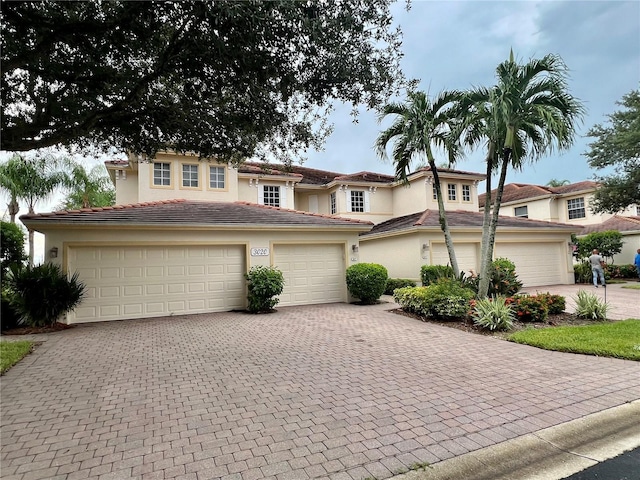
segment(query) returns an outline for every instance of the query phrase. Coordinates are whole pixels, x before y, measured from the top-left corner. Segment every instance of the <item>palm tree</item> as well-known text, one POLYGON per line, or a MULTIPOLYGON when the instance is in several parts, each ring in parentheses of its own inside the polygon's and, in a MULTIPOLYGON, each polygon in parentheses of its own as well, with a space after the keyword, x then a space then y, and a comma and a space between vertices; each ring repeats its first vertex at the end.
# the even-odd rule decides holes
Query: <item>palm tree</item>
POLYGON ((558 187, 570 184, 570 181, 566 179, 561 180, 553 178, 548 182, 547 182, 546 186, 553 187, 558 187))
MULTIPOLYGON (((15 222, 15 217, 19 209, 18 201, 24 201, 27 205, 29 214, 35 213, 35 205, 40 201, 48 198, 63 181, 63 176, 57 168, 57 161, 49 156, 26 157, 17 154, 0 167, 0 187, 11 195, 10 210, 12 221, 15 222)), ((33 266, 34 256, 34 233, 33 229, 28 229, 29 259, 29 265, 33 266)))
POLYGON ((556 150, 560 151, 568 149, 573 143, 576 124, 581 120, 584 110, 582 103, 568 92, 567 81, 567 68, 560 57, 548 54, 541 59, 532 59, 524 65, 516 63, 512 50, 509 59, 496 68, 497 84, 491 88, 478 88, 467 93, 461 104, 461 128, 465 130, 464 138, 467 145, 474 146, 484 139, 487 145, 487 188, 483 228, 479 296, 484 297, 488 293, 489 274, 501 201, 508 168, 522 169, 525 160, 534 161, 556 150), (491 199, 491 174, 500 169, 496 199, 491 199))
POLYGON ((62 185, 68 190, 66 198, 59 207, 67 210, 85 208, 110 206, 115 203, 115 191, 106 171, 104 165, 96 165, 88 173, 82 164, 69 160, 64 163, 64 169, 65 177, 62 185))
POLYGON ((423 162, 425 158, 433 175, 437 196, 440 224, 443 231, 452 269, 457 277, 459 273, 453 242, 446 217, 438 171, 433 152, 433 147, 444 149, 448 154, 450 166, 458 158, 460 151, 458 143, 452 135, 451 122, 456 121, 450 115, 451 109, 461 97, 461 93, 457 91, 446 91, 441 93, 432 100, 423 92, 409 92, 405 103, 390 103, 384 107, 379 117, 379 122, 389 115, 395 116, 394 124, 379 134, 375 144, 376 151, 381 158, 387 158, 386 148, 389 142, 393 142, 392 160, 395 165, 395 179, 408 183, 407 174, 410 170, 412 160, 416 159, 423 162))

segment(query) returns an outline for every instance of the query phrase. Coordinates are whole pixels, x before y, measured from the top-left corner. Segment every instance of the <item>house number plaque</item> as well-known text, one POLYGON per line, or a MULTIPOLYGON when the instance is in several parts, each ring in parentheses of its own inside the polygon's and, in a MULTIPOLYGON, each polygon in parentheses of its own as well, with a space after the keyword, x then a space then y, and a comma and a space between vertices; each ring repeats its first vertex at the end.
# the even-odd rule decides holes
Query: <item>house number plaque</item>
POLYGON ((252 257, 253 256, 269 256, 269 248, 251 248, 250 252, 252 257))

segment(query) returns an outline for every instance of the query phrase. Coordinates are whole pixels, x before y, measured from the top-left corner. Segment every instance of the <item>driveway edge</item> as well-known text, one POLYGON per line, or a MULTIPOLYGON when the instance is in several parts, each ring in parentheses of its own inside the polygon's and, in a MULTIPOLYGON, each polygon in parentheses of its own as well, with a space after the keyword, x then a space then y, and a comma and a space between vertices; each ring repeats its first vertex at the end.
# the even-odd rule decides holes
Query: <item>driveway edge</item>
POLYGON ((564 478, 598 463, 640 446, 640 399, 571 421, 516 438, 493 446, 487 447, 431 465, 422 471, 414 471, 394 477, 392 480, 458 480, 462 478, 466 480, 507 480, 517 478, 521 480, 551 480, 564 478))

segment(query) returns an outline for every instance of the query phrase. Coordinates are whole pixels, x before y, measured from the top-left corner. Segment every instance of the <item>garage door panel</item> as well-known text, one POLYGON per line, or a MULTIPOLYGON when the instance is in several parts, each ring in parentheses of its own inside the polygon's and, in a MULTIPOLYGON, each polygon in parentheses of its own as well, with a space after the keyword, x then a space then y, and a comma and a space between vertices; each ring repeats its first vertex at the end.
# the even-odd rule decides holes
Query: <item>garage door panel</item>
POLYGON ((69 317, 71 323, 132 318, 188 313, 199 313, 244 308, 246 299, 245 267, 244 256, 245 248, 240 246, 137 246, 133 247, 82 247, 70 248, 68 271, 77 271, 81 280, 88 286, 82 303, 69 317))
POLYGON ((502 244, 496 243, 494 254, 495 258, 507 258, 515 264, 516 268, 516 274, 525 287, 532 286, 540 286, 558 284, 562 283, 563 253, 559 244, 539 243, 532 243, 502 244))
POLYGON ((309 245, 274 245, 274 265, 282 271, 285 278, 285 284, 283 292, 280 296, 280 306, 339 302, 346 301, 346 291, 345 270, 343 256, 344 246, 339 244, 313 244, 309 245))
MULTIPOLYGON (((479 244, 473 243, 455 243, 454 245, 457 263, 460 271, 468 272, 472 270, 476 273, 479 269, 478 254, 479 244)), ((437 265, 450 265, 449 255, 445 243, 434 243, 432 246, 432 255, 431 253, 432 264, 437 265)))

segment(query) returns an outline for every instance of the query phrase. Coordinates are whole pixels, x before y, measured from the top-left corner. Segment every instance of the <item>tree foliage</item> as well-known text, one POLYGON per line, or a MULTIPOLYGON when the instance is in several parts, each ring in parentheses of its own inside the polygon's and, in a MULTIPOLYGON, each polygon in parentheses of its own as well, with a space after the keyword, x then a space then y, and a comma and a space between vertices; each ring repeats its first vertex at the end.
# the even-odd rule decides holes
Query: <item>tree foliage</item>
POLYGON ((82 164, 72 161, 67 161, 64 168, 65 177, 63 183, 68 192, 64 201, 59 205, 59 209, 70 210, 84 208, 110 206, 115 204, 115 189, 109 177, 104 165, 96 165, 88 173, 82 164))
POLYGON ((2 98, 2 150, 23 151, 56 145, 102 145, 150 155, 165 147, 229 161, 251 157, 268 144, 271 154, 298 151, 318 145, 327 129, 317 128, 332 99, 371 108, 384 103, 403 81, 399 67, 401 35, 393 26, 389 6, 392 0, 359 1, 274 0, 270 1, 160 2, 97 1, 87 2, 3 2, 1 22, 2 98))
POLYGON ((578 258, 584 259, 589 257, 594 249, 598 249, 602 257, 609 259, 612 262, 615 255, 619 254, 622 250, 624 243, 621 232, 615 230, 600 232, 595 232, 588 234, 583 237, 576 239, 578 258))
POLYGON ((18 224, 2 221, 0 224, 0 247, 1 267, 0 278, 4 279, 6 273, 9 266, 13 264, 21 265, 26 258, 24 246, 25 240, 25 234, 18 224))
POLYGON ((574 140, 576 124, 581 120, 584 110, 583 104, 569 93, 567 82, 567 67, 559 56, 549 54, 540 59, 532 59, 523 64, 516 62, 512 51, 510 58, 498 65, 496 72, 497 84, 491 88, 480 87, 468 92, 460 105, 460 128, 464 129, 463 139, 466 144, 473 147, 483 144, 487 146, 487 182, 482 239, 480 281, 478 294, 480 298, 486 297, 489 287, 491 263, 500 207, 508 168, 522 169, 527 161, 533 162, 556 150, 561 151, 570 148, 574 140), (495 199, 491 194, 491 175, 499 170, 499 175, 495 199))
POLYGON ((604 126, 598 124, 589 130, 587 135, 595 140, 589 144, 590 150, 585 154, 591 167, 599 170, 614 166, 616 173, 600 176, 596 179, 603 184, 596 192, 592 204, 593 211, 597 213, 607 212, 614 213, 621 211, 633 204, 640 204, 640 89, 627 93, 618 104, 624 108, 608 115, 609 124, 604 126))
MULTIPOLYGON (((8 193, 12 199, 10 205, 15 202, 15 213, 18 213, 18 202, 22 201, 26 203, 29 214, 35 213, 35 207, 38 202, 47 198, 63 183, 65 175, 60 171, 58 159, 48 155, 27 156, 16 154, 0 166, 0 188, 8 193)), ((33 265, 34 257, 34 232, 30 228, 28 232, 29 242, 29 265, 33 265)), ((12 213, 12 221, 15 221, 15 214, 12 213)))
POLYGON ((426 160, 432 174, 438 204, 439 220, 444 235, 450 261, 454 276, 458 277, 459 271, 452 238, 448 225, 438 170, 433 152, 434 148, 440 148, 447 152, 449 164, 455 163, 460 154, 459 143, 452 133, 451 122, 457 121, 452 114, 455 107, 462 97, 462 93, 457 91, 444 91, 432 99, 423 92, 409 92, 405 103, 390 103, 384 106, 379 116, 380 122, 389 115, 394 117, 393 124, 379 134, 375 144, 378 155, 382 158, 387 158, 386 148, 389 143, 393 143, 392 159, 395 166, 397 179, 407 183, 407 174, 410 170, 412 160, 426 160))

